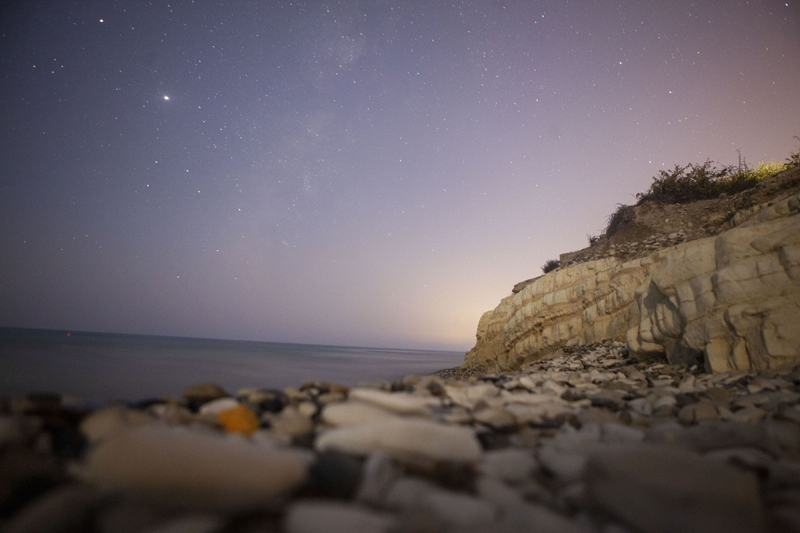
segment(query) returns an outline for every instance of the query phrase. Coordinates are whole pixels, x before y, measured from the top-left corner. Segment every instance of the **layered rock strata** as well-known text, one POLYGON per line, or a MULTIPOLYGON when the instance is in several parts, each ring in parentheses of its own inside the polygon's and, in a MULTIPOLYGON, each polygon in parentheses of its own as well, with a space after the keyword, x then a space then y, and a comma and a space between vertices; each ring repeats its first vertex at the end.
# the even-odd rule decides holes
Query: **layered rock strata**
MULTIPOLYGON (((720 234, 667 247, 654 246, 652 253, 628 261, 611 256, 563 267, 518 287, 493 310, 480 317, 476 345, 466 356, 462 367, 483 366, 495 371, 518 368, 525 361, 535 361, 563 347, 587 344, 605 339, 626 339, 631 353, 640 358, 663 358, 672 363, 690 363, 702 359, 708 372, 785 367, 800 359, 800 202, 800 196, 795 192, 736 213, 729 222, 735 227, 720 234)), ((677 233, 673 241, 682 239, 677 233)))

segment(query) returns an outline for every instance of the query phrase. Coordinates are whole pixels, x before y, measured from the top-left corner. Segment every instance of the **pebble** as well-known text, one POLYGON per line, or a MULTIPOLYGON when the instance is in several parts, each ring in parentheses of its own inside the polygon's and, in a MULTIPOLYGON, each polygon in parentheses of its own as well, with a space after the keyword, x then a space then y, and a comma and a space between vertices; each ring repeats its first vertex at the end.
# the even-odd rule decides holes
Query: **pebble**
POLYGON ((377 390, 365 388, 355 388, 350 390, 349 399, 359 401, 377 406, 400 415, 423 416, 429 416, 431 411, 431 407, 441 405, 441 400, 434 397, 417 396, 404 393, 393 393, 377 390))
POLYGON ((350 427, 384 420, 395 417, 397 415, 385 409, 366 403, 355 401, 350 402, 327 405, 322 411, 321 417, 323 422, 328 425, 336 427, 350 427))
POLYGON ((369 509, 337 502, 317 501, 305 501, 290 505, 285 520, 285 532, 293 533, 387 533, 395 527, 395 519, 390 515, 374 511, 369 509))
POLYGON ((483 454, 481 458, 480 469, 483 473, 509 483, 514 484, 524 483, 535 471, 538 466, 537 462, 530 451, 513 448, 507 448, 499 450, 489 451, 483 454))
POLYGON ((314 425, 310 417, 302 413, 298 408, 292 407, 287 407, 274 419, 272 420, 271 427, 277 434, 295 437, 305 436, 313 431, 314 425))
POLYGON ((186 388, 183 392, 182 395, 190 404, 199 406, 210 401, 229 396, 229 394, 219 385, 212 383, 203 383, 186 388))
POLYGON ((762 509, 758 491, 758 481, 753 474, 705 459, 690 452, 658 446, 612 447, 597 448, 593 451, 587 465, 585 476, 588 499, 611 514, 619 517, 636 529, 646 533, 664 533, 678 531, 689 533, 741 533, 761 531, 763 527, 762 509))
POLYGON ((221 398, 209 401, 201 406, 198 411, 201 416, 206 416, 215 419, 223 412, 238 408, 240 405, 236 399, 227 397, 225 398, 221 398))
POLYGON ((292 452, 253 444, 237 436, 228 436, 154 424, 127 430, 103 442, 89 455, 87 463, 74 468, 74 473, 90 483, 127 491, 151 500, 195 507, 229 510, 263 506, 301 484, 306 476, 306 461, 299 455, 292 452))
POLYGON ((156 399, 94 411, 54 394, 0 399, 0 527, 5 531, 96 531, 100 533, 252 533, 262 531, 518 532, 657 533, 669 531, 782 532, 800 529, 800 368, 771 370, 760 374, 739 371, 708 375, 694 367, 633 361, 622 343, 566 347, 550 357, 513 372, 486 374, 477 369, 451 369, 432 376, 414 376, 350 388, 315 380, 279 391, 254 387, 240 390, 235 399, 212 383, 187 388, 180 400, 156 399))
POLYGON ((258 416, 251 410, 242 404, 236 407, 222 412, 218 415, 218 422, 225 430, 231 433, 240 433, 246 435, 250 435, 256 431, 260 426, 258 416))
POLYGON ((413 461, 418 458, 438 461, 475 462, 480 458, 481 447, 473 431, 469 428, 448 426, 420 419, 403 419, 397 418, 350 428, 335 429, 321 434, 317 439, 315 445, 318 451, 334 450, 359 455, 367 455, 373 452, 381 452, 399 460, 413 461))

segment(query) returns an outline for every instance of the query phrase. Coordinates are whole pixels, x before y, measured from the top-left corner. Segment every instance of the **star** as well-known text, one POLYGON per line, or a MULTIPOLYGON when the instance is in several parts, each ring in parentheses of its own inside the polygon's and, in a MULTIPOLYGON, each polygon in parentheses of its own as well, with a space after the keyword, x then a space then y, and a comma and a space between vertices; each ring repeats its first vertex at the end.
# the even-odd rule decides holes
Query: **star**
POLYGON ((163 96, 164 100, 170 100, 169 96, 165 95, 163 96))

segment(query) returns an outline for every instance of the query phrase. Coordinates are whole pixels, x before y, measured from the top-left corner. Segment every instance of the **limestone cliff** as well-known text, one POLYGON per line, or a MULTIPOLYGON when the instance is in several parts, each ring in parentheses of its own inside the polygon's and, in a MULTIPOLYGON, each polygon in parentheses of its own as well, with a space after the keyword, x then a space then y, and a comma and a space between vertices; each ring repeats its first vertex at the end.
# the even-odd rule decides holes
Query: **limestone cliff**
POLYGON ((684 232, 655 236, 637 244, 635 257, 615 253, 615 246, 606 244, 604 257, 574 263, 515 286, 513 293, 480 318, 476 346, 467 353, 462 367, 485 365, 493 371, 517 368, 525 362, 537 360, 565 346, 587 344, 606 339, 625 340, 631 353, 638 358, 663 358, 672 363, 704 362, 708 371, 763 369, 785 366, 800 360, 800 198, 795 178, 768 201, 727 213, 717 235, 683 242, 684 232))

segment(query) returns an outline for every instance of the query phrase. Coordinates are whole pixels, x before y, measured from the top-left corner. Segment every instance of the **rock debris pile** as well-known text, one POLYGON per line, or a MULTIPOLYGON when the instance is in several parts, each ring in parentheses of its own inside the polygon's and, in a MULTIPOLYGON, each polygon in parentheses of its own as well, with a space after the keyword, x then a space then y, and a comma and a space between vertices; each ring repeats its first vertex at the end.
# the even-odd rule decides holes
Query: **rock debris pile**
POLYGON ((244 389, 233 398, 218 386, 207 384, 186 389, 181 400, 152 400, 93 411, 67 406, 58 396, 40 395, 5 400, 0 406, 0 528, 11 533, 52 531, 67 532, 233 533, 286 531, 294 533, 379 532, 698 532, 800 532, 800 368, 757 374, 733 371, 710 375, 693 368, 636 362, 621 343, 607 342, 580 349, 566 349, 514 372, 465 376, 456 369, 429 376, 412 376, 391 384, 382 382, 352 388, 317 382, 283 390, 244 389))

